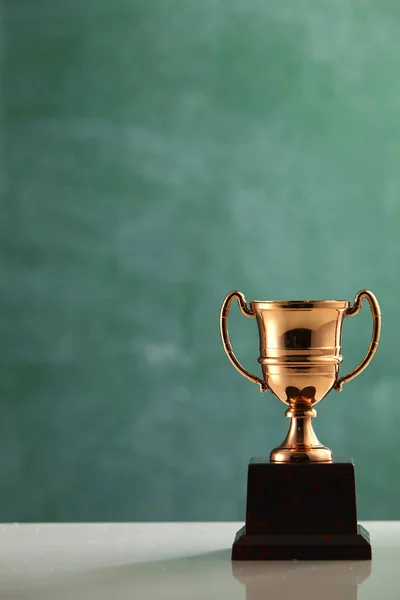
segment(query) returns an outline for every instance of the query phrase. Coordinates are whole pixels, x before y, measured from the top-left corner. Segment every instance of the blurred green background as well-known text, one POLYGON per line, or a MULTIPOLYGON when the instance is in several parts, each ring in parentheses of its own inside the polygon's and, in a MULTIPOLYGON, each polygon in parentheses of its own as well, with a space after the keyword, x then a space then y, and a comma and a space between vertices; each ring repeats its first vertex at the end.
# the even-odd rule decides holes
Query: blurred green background
MULTIPOLYGON (((267 453, 286 436, 285 408, 270 393, 262 394, 231 367, 221 347, 218 325, 219 307, 228 290, 239 288, 249 299, 350 299, 364 286, 376 293, 384 314, 380 349, 370 367, 339 394, 333 392, 319 407, 315 428, 320 439, 338 455, 355 458, 360 519, 398 519, 400 489, 398 439, 400 412, 398 397, 400 168, 400 78, 400 5, 395 0, 85 0, 20 0, 2 5, 3 71, 2 111, 4 154, 0 232, 0 367, 0 520, 70 521, 99 520, 244 520, 247 460, 267 453)), ((342 375, 355 366, 363 356, 370 340, 371 322, 367 304, 359 316, 344 323, 342 375)), ((235 306, 231 318, 231 335, 236 354, 250 370, 257 371, 258 341, 255 323, 242 317, 235 306)))

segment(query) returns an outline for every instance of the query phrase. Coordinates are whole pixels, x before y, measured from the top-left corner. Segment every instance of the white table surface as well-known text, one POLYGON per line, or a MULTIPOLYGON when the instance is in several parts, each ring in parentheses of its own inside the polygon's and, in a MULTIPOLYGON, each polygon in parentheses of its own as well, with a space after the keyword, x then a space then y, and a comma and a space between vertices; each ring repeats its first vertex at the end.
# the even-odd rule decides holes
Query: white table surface
POLYGON ((294 594, 295 600, 357 600, 357 587, 359 600, 400 600, 400 522, 367 522, 363 525, 370 531, 373 550, 373 562, 331 562, 307 561, 234 563, 235 570, 233 574, 230 552, 235 532, 243 524, 237 523, 31 524, 0 524, 0 599, 70 600, 92 599, 133 600, 187 600, 245 600, 247 591, 247 600, 284 600, 294 594))

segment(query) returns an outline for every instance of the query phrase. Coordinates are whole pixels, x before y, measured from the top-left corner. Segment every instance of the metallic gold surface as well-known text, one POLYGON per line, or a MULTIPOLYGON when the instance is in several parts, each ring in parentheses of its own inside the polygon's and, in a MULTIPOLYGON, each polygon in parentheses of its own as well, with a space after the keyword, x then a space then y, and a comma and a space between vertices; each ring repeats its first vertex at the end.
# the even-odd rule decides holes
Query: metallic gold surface
POLYGON ((343 384, 350 381, 362 372, 370 363, 377 349, 379 341, 381 329, 381 314, 379 305, 375 296, 373 293, 367 290, 362 290, 356 295, 353 306, 346 311, 346 316, 355 316, 361 308, 363 299, 366 298, 369 303, 373 319, 373 327, 372 338, 366 355, 360 365, 350 373, 342 377, 336 382, 334 387, 338 391, 342 391, 343 384))
POLYGON ((251 310, 247 308, 245 297, 240 291, 231 291, 226 297, 221 308, 220 317, 220 331, 224 349, 233 366, 245 377, 254 383, 258 383, 260 387, 260 391, 266 391, 267 387, 264 381, 255 375, 246 370, 238 361, 232 349, 230 342, 228 328, 228 314, 233 300, 237 300, 239 308, 243 315, 251 318, 255 318, 255 313, 251 310))
POLYGON ((243 293, 236 291, 230 292, 226 297, 221 308, 220 321, 221 335, 224 349, 233 366, 243 375, 260 386, 260 392, 269 388, 273 394, 288 406, 286 415, 292 419, 288 434, 284 442, 271 453, 271 460, 278 462, 304 461, 323 462, 332 460, 332 452, 321 444, 313 431, 311 420, 317 414, 313 407, 319 402, 334 388, 340 392, 343 384, 360 374, 367 366, 375 353, 379 341, 381 325, 381 314, 376 298, 370 291, 362 290, 356 296, 352 307, 348 301, 252 301, 248 309, 243 293), (343 359, 341 355, 341 338, 343 321, 346 316, 353 316, 359 312, 364 298, 369 302, 373 319, 372 339, 367 354, 359 366, 346 376, 338 379, 339 366, 343 359), (258 360, 262 367, 263 379, 251 373, 240 364, 233 352, 228 333, 228 317, 231 304, 235 298, 243 315, 257 319, 260 342, 260 356, 258 360))

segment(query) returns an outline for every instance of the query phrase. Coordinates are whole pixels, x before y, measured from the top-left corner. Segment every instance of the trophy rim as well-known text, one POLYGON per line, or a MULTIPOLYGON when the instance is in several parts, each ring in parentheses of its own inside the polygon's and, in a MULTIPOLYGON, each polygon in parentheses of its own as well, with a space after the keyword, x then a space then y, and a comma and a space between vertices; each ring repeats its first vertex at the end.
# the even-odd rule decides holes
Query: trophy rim
POLYGON ((317 308, 330 308, 341 309, 343 310, 349 308, 350 304, 349 300, 252 300, 249 305, 259 308, 273 309, 276 308, 302 308, 306 309, 317 308))

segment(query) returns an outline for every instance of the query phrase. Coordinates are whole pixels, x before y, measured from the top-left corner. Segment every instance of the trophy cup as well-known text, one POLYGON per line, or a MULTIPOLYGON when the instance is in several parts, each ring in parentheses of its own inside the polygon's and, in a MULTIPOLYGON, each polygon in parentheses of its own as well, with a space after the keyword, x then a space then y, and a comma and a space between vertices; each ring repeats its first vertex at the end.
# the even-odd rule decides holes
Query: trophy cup
POLYGON ((258 384, 263 392, 268 389, 288 407, 285 415, 291 419, 288 433, 283 443, 272 451, 269 458, 254 458, 249 462, 247 488, 246 524, 237 534, 232 549, 232 560, 325 559, 356 560, 372 558, 368 532, 357 521, 354 467, 352 460, 334 458, 331 450, 320 443, 313 429, 311 419, 316 416, 315 406, 333 389, 341 392, 343 384, 358 376, 369 364, 376 350, 380 338, 381 316, 377 300, 371 292, 362 289, 356 296, 352 307, 348 301, 252 301, 249 308, 242 293, 233 290, 225 297, 220 314, 220 330, 224 349, 233 366, 250 381, 258 384), (358 314, 364 298, 369 302, 373 319, 372 339, 366 355, 357 368, 347 375, 338 378, 341 355, 341 335, 344 318, 358 314), (257 319, 260 342, 260 355, 263 377, 252 374, 241 365, 233 352, 228 333, 228 316, 231 305, 235 298, 244 316, 257 319))

